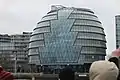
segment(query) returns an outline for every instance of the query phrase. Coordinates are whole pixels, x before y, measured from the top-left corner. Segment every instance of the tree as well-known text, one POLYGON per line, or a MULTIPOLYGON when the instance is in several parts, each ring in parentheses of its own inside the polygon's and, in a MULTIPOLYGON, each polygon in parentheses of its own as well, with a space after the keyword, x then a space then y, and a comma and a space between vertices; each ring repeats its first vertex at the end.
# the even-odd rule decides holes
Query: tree
POLYGON ((10 67, 12 66, 10 58, 10 55, 2 53, 1 55, 0 53, 0 66, 2 66, 5 70, 9 71, 10 67))

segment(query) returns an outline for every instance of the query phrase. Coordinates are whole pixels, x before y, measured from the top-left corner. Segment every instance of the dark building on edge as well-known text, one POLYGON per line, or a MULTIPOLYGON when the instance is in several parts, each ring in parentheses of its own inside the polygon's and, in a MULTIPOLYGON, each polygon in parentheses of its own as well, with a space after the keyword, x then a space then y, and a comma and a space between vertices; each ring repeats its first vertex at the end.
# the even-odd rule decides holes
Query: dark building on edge
POLYGON ((116 29, 116 48, 120 48, 120 15, 116 15, 115 17, 116 29))

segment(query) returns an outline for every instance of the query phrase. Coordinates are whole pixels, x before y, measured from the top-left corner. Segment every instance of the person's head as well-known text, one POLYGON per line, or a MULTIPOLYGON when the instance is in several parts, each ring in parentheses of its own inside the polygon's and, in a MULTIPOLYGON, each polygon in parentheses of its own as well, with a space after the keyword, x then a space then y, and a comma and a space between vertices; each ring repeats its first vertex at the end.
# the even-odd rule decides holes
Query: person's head
POLYGON ((116 65, 115 64, 115 63, 107 61, 97 61, 93 62, 90 68, 89 72, 89 76, 90 80, 117 80, 118 74, 119 76, 119 71, 116 65))
POLYGON ((115 56, 119 57, 120 55, 120 48, 117 49, 113 51, 112 52, 111 56, 113 57, 117 57, 115 56))
POLYGON ((74 71, 69 67, 67 67, 63 69, 59 74, 59 79, 62 80, 74 80, 75 78, 74 71))

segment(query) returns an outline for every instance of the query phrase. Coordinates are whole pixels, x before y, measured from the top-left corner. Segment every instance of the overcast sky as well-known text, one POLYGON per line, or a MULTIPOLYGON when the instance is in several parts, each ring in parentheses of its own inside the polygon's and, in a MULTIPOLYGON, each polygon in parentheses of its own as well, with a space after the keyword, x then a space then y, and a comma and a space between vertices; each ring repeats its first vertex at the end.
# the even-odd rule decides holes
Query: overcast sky
POLYGON ((18 34, 23 32, 24 31, 31 31, 35 28, 36 24, 36 23, 40 21, 43 15, 44 16, 50 9, 51 5, 62 5, 68 7, 76 7, 81 8, 79 7, 88 8, 94 11, 97 16, 98 16, 100 21, 101 21, 103 26, 105 30, 107 42, 107 54, 111 53, 115 48, 115 15, 120 14, 120 0, 0 0, 0 34, 6 33, 11 34, 18 34))

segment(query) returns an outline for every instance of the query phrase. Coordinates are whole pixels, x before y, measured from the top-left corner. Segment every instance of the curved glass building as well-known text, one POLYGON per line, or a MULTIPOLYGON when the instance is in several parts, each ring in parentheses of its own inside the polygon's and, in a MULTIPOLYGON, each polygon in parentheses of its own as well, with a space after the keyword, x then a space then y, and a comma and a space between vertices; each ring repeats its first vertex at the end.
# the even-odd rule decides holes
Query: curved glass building
POLYGON ((58 70, 63 68, 67 65, 71 66, 73 69, 82 72, 87 72, 91 63, 94 61, 98 60, 102 60, 105 59, 106 51, 106 42, 104 30, 102 26, 100 21, 99 21, 97 16, 94 13, 94 12, 89 9, 82 8, 66 7, 58 5, 57 6, 53 6, 51 7, 51 11, 47 13, 48 14, 44 16, 41 21, 37 23, 37 27, 33 30, 33 33, 30 40, 29 49, 29 62, 30 64, 34 64, 43 68, 41 69, 48 70, 46 69, 53 70, 58 70))

